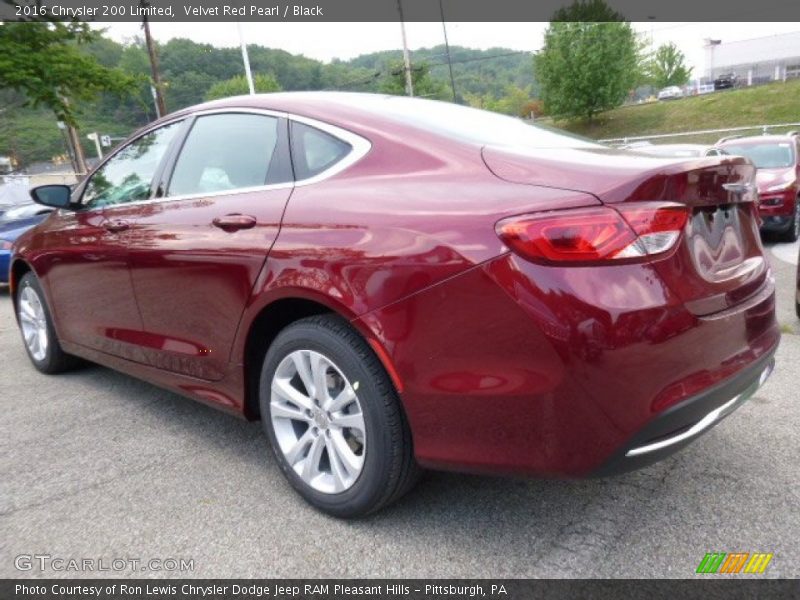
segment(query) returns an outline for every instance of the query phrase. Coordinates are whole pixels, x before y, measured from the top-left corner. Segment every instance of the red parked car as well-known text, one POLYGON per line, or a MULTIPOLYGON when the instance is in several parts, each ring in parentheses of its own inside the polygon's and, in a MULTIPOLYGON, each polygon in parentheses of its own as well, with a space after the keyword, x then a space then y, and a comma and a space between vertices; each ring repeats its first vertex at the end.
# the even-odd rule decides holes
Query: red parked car
POLYGON ((729 138, 718 143, 716 148, 728 154, 746 156, 757 166, 757 182, 760 199, 759 208, 762 221, 761 230, 780 234, 784 241, 793 242, 800 238, 800 135, 794 134, 729 138))
POLYGON ((79 356, 263 423, 279 464, 292 485, 314 506, 338 516, 364 515, 396 499, 413 485, 422 467, 559 477, 611 474, 647 465, 685 445, 738 407, 769 376, 779 336, 774 314, 774 284, 759 239, 751 163, 740 157, 656 158, 619 151, 483 111, 427 100, 342 93, 289 93, 226 99, 174 113, 140 131, 108 158, 71 194, 61 186, 43 186, 32 192, 38 201, 61 209, 17 241, 11 269, 13 298, 28 354, 38 370, 53 374, 72 366, 79 356))

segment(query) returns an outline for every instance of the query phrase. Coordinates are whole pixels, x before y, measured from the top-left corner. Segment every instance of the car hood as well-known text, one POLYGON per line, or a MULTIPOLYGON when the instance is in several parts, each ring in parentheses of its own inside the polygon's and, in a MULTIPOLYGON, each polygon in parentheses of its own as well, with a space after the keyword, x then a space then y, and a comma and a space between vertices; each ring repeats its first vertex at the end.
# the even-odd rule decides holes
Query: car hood
POLYGON ((698 183, 705 190, 710 190, 716 180, 732 181, 752 176, 753 167, 746 159, 737 156, 680 158, 647 156, 642 153, 608 148, 543 148, 502 146, 485 146, 482 152, 486 167, 499 178, 516 183, 573 190, 592 194, 604 202, 619 202, 627 200, 658 200, 662 199, 700 203, 707 200, 698 194, 698 183))
POLYGON ((795 177, 794 169, 789 168, 778 168, 770 169, 762 168, 757 170, 756 177, 756 182, 760 193, 766 192, 769 188, 793 181, 795 177))
POLYGON ((19 236, 47 218, 48 215, 37 215, 28 218, 2 223, 0 223, 0 239, 14 242, 19 236))

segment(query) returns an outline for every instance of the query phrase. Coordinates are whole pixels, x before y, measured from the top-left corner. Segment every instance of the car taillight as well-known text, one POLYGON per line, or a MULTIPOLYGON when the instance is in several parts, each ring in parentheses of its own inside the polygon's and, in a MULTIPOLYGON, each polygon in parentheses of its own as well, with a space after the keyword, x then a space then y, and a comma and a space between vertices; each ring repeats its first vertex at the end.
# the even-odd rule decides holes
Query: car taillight
POLYGON ((666 252, 674 246, 688 218, 688 208, 680 204, 657 202, 643 202, 615 208, 607 207, 596 207, 547 212, 508 218, 498 222, 496 229, 499 236, 510 249, 519 255, 537 262, 554 263, 572 262, 577 263, 601 262, 648 257, 666 252))

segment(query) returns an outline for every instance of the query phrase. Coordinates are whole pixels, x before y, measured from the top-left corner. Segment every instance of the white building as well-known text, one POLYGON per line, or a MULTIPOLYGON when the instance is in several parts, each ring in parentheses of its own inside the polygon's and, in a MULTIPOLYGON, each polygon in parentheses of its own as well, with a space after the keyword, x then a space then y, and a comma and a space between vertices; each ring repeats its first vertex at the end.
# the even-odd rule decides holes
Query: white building
POLYGON ((706 39, 705 48, 705 81, 710 81, 723 74, 734 72, 738 77, 739 85, 748 85, 770 81, 800 77, 800 31, 727 43, 723 40, 706 39))

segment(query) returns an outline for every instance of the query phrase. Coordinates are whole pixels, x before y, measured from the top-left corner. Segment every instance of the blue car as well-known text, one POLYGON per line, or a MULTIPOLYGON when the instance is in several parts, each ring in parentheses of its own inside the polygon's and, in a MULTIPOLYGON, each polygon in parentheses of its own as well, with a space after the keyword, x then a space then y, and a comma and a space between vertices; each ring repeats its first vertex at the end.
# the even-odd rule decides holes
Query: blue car
POLYGON ((22 219, 0 223, 0 283, 7 283, 9 279, 9 272, 11 249, 13 242, 22 234, 47 218, 48 214, 42 214, 22 219))

